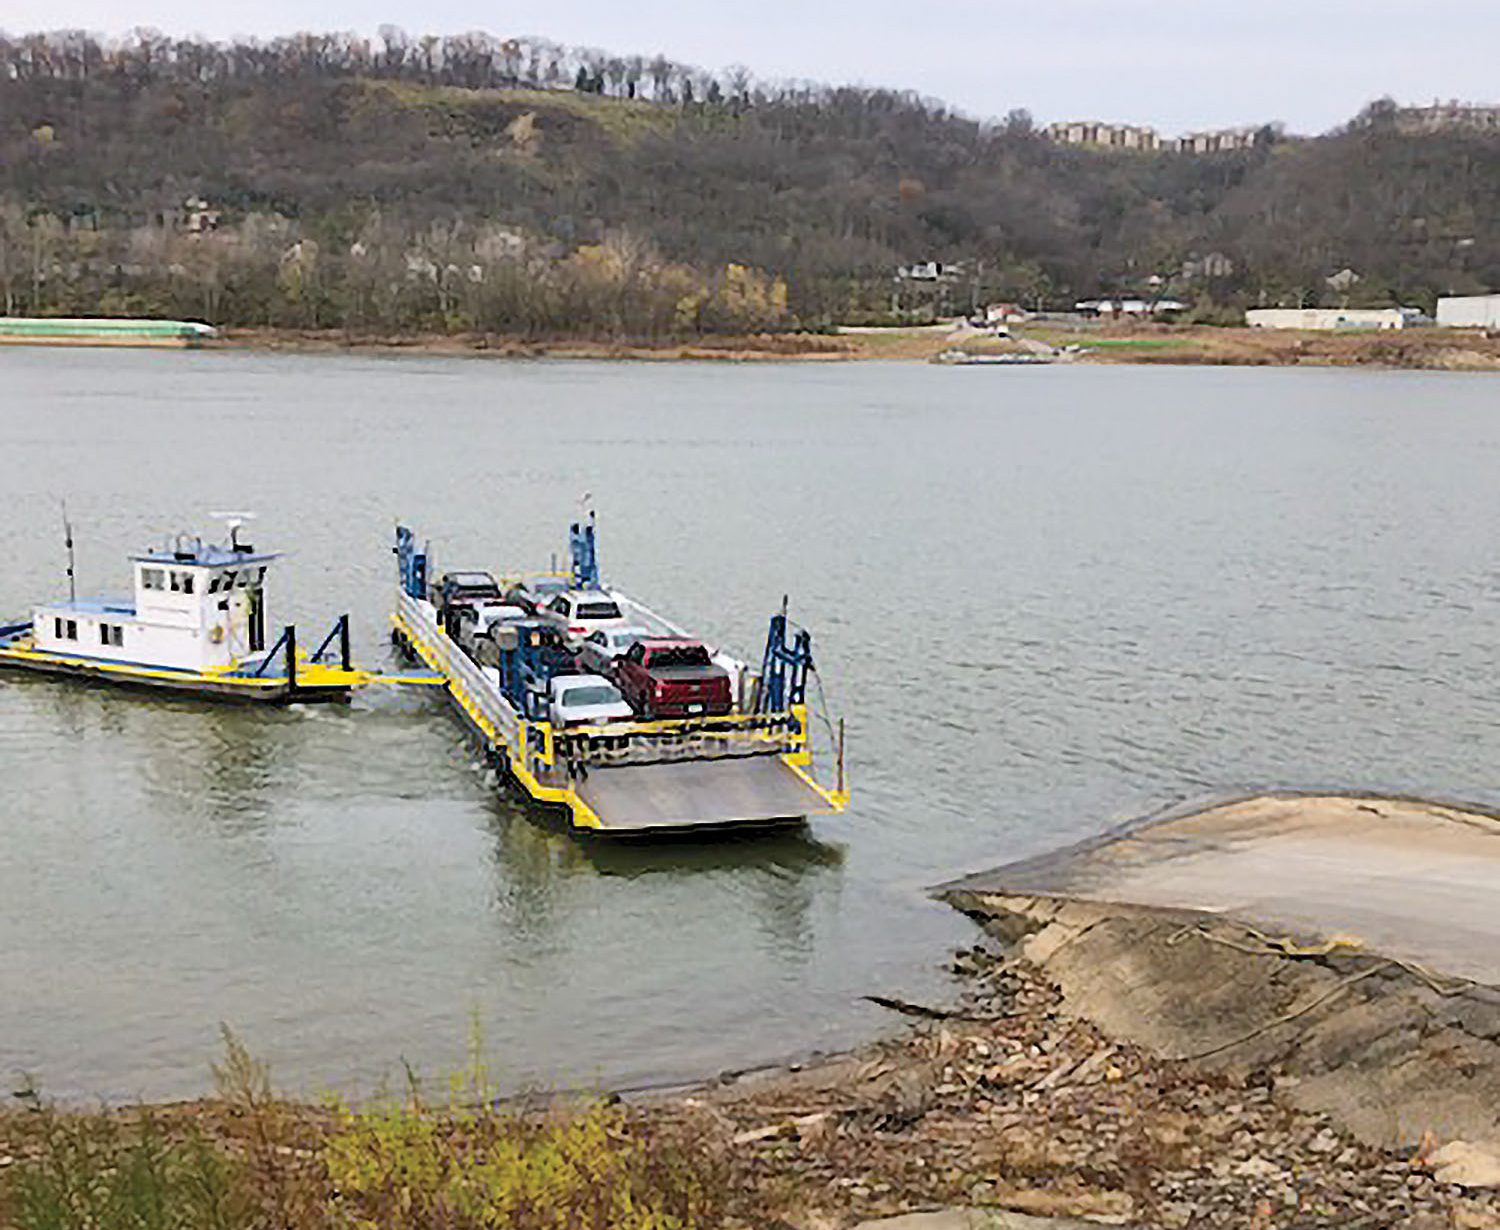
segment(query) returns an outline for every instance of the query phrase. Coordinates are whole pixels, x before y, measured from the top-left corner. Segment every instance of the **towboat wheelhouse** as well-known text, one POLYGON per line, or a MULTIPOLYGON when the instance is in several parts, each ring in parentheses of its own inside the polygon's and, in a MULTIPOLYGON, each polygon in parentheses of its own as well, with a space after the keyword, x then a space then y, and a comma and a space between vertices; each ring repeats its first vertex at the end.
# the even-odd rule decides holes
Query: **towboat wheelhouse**
POLYGON ((0 626, 0 667, 203 693, 221 697, 277 702, 342 699, 364 678, 350 666, 348 620, 344 616, 310 657, 298 650, 295 628, 288 626, 269 644, 265 578, 278 553, 260 552, 240 539, 241 519, 230 518, 228 545, 211 544, 186 533, 132 558, 133 598, 76 598, 34 607, 30 622, 0 626))
POLYGON ((233 541, 227 549, 181 536, 164 548, 133 557, 134 600, 86 599, 36 607, 32 621, 35 649, 49 653, 183 671, 202 672, 228 669, 266 651, 265 580, 269 566, 279 557, 233 541))

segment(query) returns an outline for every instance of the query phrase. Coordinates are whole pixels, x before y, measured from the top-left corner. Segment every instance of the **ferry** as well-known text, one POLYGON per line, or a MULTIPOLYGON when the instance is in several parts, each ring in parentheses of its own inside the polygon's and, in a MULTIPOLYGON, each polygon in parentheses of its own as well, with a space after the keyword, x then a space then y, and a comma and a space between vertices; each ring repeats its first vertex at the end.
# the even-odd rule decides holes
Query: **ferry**
MULTIPOLYGON (((108 684, 148 688, 215 699, 280 705, 344 700, 368 678, 351 664, 348 615, 341 616, 311 654, 299 645, 296 627, 286 624, 271 641, 266 598, 267 575, 280 554, 259 551, 240 537, 246 516, 229 516, 227 545, 208 544, 200 537, 181 534, 132 558, 134 598, 77 598, 35 607, 29 619, 0 625, 0 669, 108 684)), ((67 536, 70 590, 75 587, 71 527, 67 536)))
POLYGON ((563 817, 574 831, 608 836, 777 824, 845 810, 851 797, 845 782, 843 723, 827 722, 831 785, 814 774, 808 691, 814 672, 810 633, 789 623, 785 607, 772 617, 759 669, 712 648, 640 602, 600 581, 595 518, 591 512, 569 527, 569 571, 496 575, 475 568, 432 576, 431 550, 405 525, 396 529, 397 580, 392 637, 398 648, 433 671, 485 751, 488 762, 528 800, 563 817), (654 661, 665 663, 646 687, 629 687, 654 661))

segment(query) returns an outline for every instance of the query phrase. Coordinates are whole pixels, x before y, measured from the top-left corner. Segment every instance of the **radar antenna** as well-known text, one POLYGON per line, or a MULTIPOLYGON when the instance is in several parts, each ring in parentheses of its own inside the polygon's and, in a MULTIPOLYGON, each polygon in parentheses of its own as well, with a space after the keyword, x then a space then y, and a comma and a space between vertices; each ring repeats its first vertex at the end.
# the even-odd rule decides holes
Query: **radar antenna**
POLYGON ((233 551, 244 551, 250 549, 248 544, 242 544, 239 540, 239 532, 246 523, 256 519, 256 513, 247 511, 218 511, 209 513, 214 520, 221 520, 226 522, 229 538, 229 548, 233 551))

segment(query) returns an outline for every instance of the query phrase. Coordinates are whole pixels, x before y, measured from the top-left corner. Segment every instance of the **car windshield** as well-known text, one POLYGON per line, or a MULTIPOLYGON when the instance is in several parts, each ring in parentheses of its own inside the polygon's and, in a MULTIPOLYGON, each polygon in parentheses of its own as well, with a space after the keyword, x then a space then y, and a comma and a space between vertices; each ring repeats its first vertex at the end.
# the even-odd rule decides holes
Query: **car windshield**
POLYGON ((652 650, 650 657, 650 665, 654 668, 661 668, 706 666, 711 664, 707 649, 700 645, 687 645, 685 646, 669 646, 652 650))
POLYGON ((622 701, 622 695, 613 687, 606 684, 593 684, 569 688, 562 693, 561 700, 562 704, 568 707, 602 706, 615 704, 622 701))
POLYGON ((617 619, 622 616, 618 606, 612 601, 595 601, 593 602, 583 602, 578 605, 576 613, 577 618, 590 620, 617 619))
POLYGON ((604 641, 613 651, 620 652, 626 649, 637 640, 641 639, 645 634, 640 629, 622 629, 605 634, 604 641))

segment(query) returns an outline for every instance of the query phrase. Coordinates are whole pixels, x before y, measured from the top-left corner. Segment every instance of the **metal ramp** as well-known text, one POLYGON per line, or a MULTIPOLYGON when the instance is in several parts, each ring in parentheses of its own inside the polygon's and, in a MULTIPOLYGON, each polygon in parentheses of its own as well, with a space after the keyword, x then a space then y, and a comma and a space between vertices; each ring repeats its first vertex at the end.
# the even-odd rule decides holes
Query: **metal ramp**
POLYGON ((790 820, 833 810, 827 798, 809 784, 777 754, 719 759, 594 768, 574 789, 599 818, 599 831, 618 833, 790 820))

